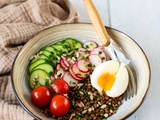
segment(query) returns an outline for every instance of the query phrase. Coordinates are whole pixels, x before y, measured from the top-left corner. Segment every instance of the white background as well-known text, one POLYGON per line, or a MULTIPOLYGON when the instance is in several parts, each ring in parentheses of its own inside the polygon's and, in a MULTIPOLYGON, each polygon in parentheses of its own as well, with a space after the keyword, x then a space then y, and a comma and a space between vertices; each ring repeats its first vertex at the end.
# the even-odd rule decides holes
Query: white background
MULTIPOLYGON (((151 70, 151 79, 150 88, 147 95, 145 100, 138 110, 127 119, 128 120, 160 120, 160 0, 93 0, 94 3, 100 15, 105 26, 108 26, 119 30, 127 34, 135 40, 141 47, 144 51, 148 58, 150 64, 151 70)), ((72 3, 75 9, 79 12, 80 16, 80 22, 90 22, 83 3, 83 0, 71 0, 72 3)))

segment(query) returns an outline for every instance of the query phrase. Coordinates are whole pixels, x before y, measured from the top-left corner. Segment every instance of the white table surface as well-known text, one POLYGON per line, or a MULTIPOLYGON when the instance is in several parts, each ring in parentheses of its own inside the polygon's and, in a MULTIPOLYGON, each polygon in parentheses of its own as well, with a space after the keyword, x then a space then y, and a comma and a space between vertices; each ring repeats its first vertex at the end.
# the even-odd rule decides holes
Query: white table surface
MULTIPOLYGON (((160 42, 160 0, 93 0, 94 3, 97 8, 100 15, 105 26, 109 26, 110 27, 115 28, 127 34, 135 40, 141 47, 144 51, 148 58, 150 64, 151 70, 151 79, 150 88, 147 95, 145 100, 138 110, 128 118, 126 119, 129 120, 159 120, 160 118, 160 46, 159 48, 160 42)), ((80 16, 80 21, 83 22, 90 22, 83 3, 83 0, 71 0, 72 3, 76 10, 79 12, 80 16)))

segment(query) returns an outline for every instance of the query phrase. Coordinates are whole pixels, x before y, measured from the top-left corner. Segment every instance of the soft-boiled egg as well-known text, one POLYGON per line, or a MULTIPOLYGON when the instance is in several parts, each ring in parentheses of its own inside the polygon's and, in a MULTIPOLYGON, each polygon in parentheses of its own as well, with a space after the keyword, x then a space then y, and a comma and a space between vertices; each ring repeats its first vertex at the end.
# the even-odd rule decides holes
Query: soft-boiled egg
POLYGON ((128 72, 126 68, 125 69, 125 65, 114 60, 110 60, 105 62, 96 67, 91 76, 91 82, 92 86, 98 90, 100 92, 105 92, 106 94, 107 95, 111 97, 117 97, 123 94, 127 88, 129 79, 128 72))

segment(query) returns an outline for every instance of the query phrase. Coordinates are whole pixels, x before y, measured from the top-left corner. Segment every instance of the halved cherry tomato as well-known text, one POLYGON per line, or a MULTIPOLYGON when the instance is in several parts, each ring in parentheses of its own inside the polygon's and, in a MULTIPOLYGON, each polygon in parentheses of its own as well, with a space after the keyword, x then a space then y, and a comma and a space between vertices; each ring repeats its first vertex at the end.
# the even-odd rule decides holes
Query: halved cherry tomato
POLYGON ((58 93, 65 94, 69 93, 70 89, 69 85, 68 84, 65 80, 61 79, 58 79, 54 81, 51 85, 51 91, 54 93, 58 93))
POLYGON ((47 87, 43 86, 40 86, 36 88, 31 92, 31 100, 34 105, 38 107, 43 107, 49 104, 50 104, 52 97, 50 91, 47 87))
POLYGON ((50 106, 50 112, 54 115, 59 117, 63 116, 69 111, 70 107, 70 103, 69 99, 65 96, 61 94, 56 94, 58 95, 55 95, 52 99, 50 106))

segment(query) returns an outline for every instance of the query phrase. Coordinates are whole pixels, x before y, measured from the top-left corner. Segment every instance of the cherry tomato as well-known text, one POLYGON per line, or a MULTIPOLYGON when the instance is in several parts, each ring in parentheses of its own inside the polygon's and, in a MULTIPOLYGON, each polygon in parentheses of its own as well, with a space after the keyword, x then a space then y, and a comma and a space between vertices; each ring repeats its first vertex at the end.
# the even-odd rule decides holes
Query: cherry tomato
POLYGON ((70 88, 68 84, 65 80, 61 79, 58 79, 54 81, 51 85, 51 91, 54 93, 58 93, 65 94, 69 93, 70 88))
POLYGON ((52 97, 50 91, 47 87, 43 86, 38 86, 40 87, 36 87, 31 93, 31 100, 34 105, 38 107, 43 107, 49 104, 50 104, 52 97))
POLYGON ((61 94, 56 94, 58 95, 55 95, 52 99, 50 106, 50 112, 54 115, 59 117, 63 116, 69 111, 70 107, 70 103, 69 99, 65 96, 61 94))

